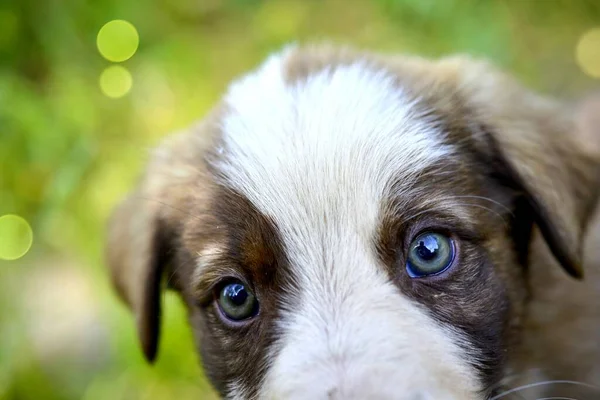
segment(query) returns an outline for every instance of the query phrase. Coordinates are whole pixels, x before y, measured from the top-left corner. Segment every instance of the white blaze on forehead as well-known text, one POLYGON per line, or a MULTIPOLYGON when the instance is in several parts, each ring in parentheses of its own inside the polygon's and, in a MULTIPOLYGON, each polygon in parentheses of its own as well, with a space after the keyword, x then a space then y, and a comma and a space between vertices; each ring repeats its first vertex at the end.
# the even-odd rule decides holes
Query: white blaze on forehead
MULTIPOLYGON (((319 72, 295 83, 286 82, 284 67, 287 52, 271 57, 258 71, 243 78, 232 85, 225 99, 228 112, 221 123, 226 156, 220 167, 228 183, 247 196, 258 209, 283 224, 280 228, 285 229, 292 218, 302 217, 303 224, 325 216, 352 222, 367 223, 373 226, 382 199, 389 196, 390 184, 397 180, 404 183, 404 189, 408 190, 416 177, 427 167, 451 155, 452 149, 442 142, 441 133, 432 117, 426 117, 427 110, 414 99, 406 95, 390 73, 370 67, 364 62, 334 67, 319 72)), ((295 231, 303 226, 289 227, 295 231)))
POLYGON ((443 142, 443 133, 418 102, 405 93, 390 73, 375 69, 362 62, 329 68, 292 83, 285 81, 285 53, 271 58, 256 72, 243 78, 232 86, 225 99, 228 111, 222 122, 224 159, 217 165, 227 183, 248 198, 260 211, 273 219, 280 232, 294 278, 298 281, 299 293, 294 293, 296 309, 284 312, 280 322, 281 336, 277 353, 268 372, 262 392, 265 397, 319 399, 333 393, 333 398, 348 398, 373 395, 397 397, 398 390, 437 399, 469 399, 477 388, 475 374, 460 353, 460 336, 441 326, 391 284, 380 267, 373 250, 382 202, 391 196, 417 195, 416 179, 423 170, 452 155, 454 150, 443 142))

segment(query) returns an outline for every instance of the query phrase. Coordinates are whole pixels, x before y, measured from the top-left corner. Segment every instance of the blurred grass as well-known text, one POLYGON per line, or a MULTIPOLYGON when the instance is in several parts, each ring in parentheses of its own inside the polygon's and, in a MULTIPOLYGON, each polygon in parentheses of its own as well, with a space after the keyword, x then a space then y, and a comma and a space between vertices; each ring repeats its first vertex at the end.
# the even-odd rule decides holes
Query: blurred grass
POLYGON ((103 226, 112 207, 132 185, 145 161, 147 150, 169 131, 185 127, 208 110, 231 80, 286 43, 329 40, 378 50, 417 53, 432 56, 462 52, 488 57, 534 87, 564 97, 575 97, 599 84, 583 74, 573 60, 577 39, 588 29, 600 25, 600 2, 585 1, 349 0, 287 0, 281 1, 227 0, 71 0, 4 0, 0 5, 0 215, 15 213, 27 219, 34 230, 34 245, 29 254, 17 261, 0 261, 0 399, 37 399, 197 399, 214 397, 199 367, 183 309, 175 295, 165 294, 164 334, 158 361, 154 368, 145 364, 137 345, 132 316, 115 298, 108 283, 102 260, 103 226), (96 34, 107 21, 124 18, 137 28, 140 38, 139 51, 123 64, 133 75, 133 88, 124 98, 112 99, 103 95, 98 84, 100 73, 111 64, 101 57, 96 47, 96 34))

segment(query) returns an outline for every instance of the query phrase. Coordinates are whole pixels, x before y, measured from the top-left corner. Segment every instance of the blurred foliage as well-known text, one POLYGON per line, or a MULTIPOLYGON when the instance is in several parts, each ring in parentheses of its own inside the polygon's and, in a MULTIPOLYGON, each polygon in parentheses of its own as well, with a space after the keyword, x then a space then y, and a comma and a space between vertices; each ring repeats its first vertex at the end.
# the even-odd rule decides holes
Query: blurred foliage
POLYGON ((578 39, 584 32, 600 24, 600 3, 593 1, 546 1, 372 0, 294 0, 272 1, 244 0, 70 0, 3 0, 0 4, 0 214, 18 214, 30 222, 35 236, 32 250, 18 261, 0 261, 0 399, 57 399, 195 399, 215 397, 199 367, 184 309, 175 295, 165 293, 164 333, 157 365, 148 367, 141 356, 131 315, 115 297, 108 282, 102 258, 103 228, 110 210, 134 182, 146 158, 147 150, 169 131, 182 128, 201 117, 218 98, 229 81, 255 65, 269 53, 292 41, 300 42, 329 40, 389 52, 407 52, 435 56, 463 51, 491 59, 537 89, 565 97, 579 96, 598 84, 579 70, 573 56, 578 39), (96 37, 103 24, 116 18, 132 22, 141 37, 136 55, 120 64, 130 71, 134 82, 131 91, 120 99, 107 98, 99 89, 99 77, 104 69, 113 64, 101 57, 96 46, 96 37))

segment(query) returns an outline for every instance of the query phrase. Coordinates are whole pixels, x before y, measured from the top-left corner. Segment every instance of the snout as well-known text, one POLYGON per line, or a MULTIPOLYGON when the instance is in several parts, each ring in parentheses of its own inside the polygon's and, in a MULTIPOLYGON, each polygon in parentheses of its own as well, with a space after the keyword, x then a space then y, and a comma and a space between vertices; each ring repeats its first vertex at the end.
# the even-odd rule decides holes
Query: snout
POLYGON ((405 298, 389 284, 381 283, 368 289, 363 285, 350 296, 324 298, 319 307, 306 301, 301 309, 282 323, 281 329, 285 332, 279 348, 274 351, 272 365, 267 375, 263 389, 263 397, 270 399, 353 399, 468 400, 481 398, 475 372, 468 361, 468 356, 460 345, 463 340, 458 333, 436 321, 417 305, 405 298), (331 306, 324 308, 323 303, 331 306))
POLYGON ((311 372, 301 373, 294 377, 290 377, 271 388, 264 398, 275 399, 328 399, 332 400, 351 399, 394 399, 417 400, 469 400, 482 399, 475 394, 466 389, 463 382, 452 382, 446 377, 434 376, 411 365, 398 363, 383 365, 361 365, 349 362, 346 366, 339 365, 328 368, 324 366, 313 366, 311 372))

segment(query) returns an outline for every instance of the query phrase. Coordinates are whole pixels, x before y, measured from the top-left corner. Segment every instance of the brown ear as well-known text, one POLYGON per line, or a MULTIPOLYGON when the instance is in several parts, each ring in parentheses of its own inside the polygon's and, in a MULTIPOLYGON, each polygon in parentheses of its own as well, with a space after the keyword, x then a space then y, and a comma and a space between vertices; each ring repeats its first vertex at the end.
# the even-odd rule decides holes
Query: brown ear
POLYGON ((600 185, 600 163, 597 155, 587 149, 576 121, 576 113, 566 105, 539 96, 525 89, 513 80, 484 63, 466 59, 453 58, 445 61, 446 68, 451 67, 455 71, 457 89, 472 119, 480 126, 473 134, 477 145, 495 171, 525 198, 533 211, 533 216, 552 252, 568 273, 575 277, 582 277, 582 246, 585 229, 596 202, 600 185))
POLYGON ((159 338, 160 318, 161 280, 164 270, 176 251, 175 244, 185 220, 190 215, 186 211, 193 196, 198 199, 199 176, 203 168, 203 154, 208 142, 201 125, 192 131, 181 133, 171 137, 156 149, 136 190, 127 197, 115 210, 109 222, 106 255, 113 282, 120 296, 134 312, 139 336, 143 351, 148 361, 153 361, 156 356, 159 338))
POLYGON ((160 285, 164 265, 168 260, 168 235, 163 229, 159 214, 158 206, 149 202, 145 202, 137 192, 132 194, 118 206, 113 215, 109 224, 107 247, 107 259, 110 269, 113 282, 120 296, 135 313, 138 332, 143 351, 148 361, 153 361, 156 355, 159 335, 160 321, 160 285))

